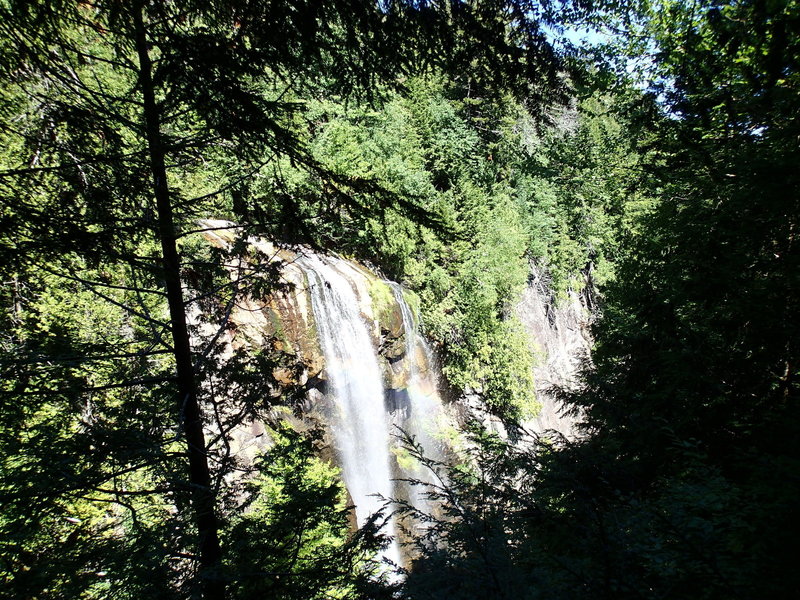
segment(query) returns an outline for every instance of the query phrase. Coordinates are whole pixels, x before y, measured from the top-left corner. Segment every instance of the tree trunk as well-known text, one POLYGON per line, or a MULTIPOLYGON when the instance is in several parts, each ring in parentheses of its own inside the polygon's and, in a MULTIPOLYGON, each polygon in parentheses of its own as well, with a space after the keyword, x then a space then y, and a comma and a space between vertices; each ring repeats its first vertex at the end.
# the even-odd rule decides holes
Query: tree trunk
POLYGON ((160 132, 159 111, 155 98, 152 76, 152 65, 149 54, 142 4, 134 9, 135 38, 143 99, 144 123, 146 130, 153 187, 157 205, 158 225, 158 237, 161 245, 164 276, 169 307, 177 374, 179 419, 186 439, 190 473, 189 477, 194 522, 198 531, 199 574, 205 600, 224 600, 225 586, 221 571, 221 551, 218 534, 219 524, 215 511, 215 495, 212 488, 193 365, 180 277, 180 263, 177 251, 175 231, 167 181, 164 151, 160 132))

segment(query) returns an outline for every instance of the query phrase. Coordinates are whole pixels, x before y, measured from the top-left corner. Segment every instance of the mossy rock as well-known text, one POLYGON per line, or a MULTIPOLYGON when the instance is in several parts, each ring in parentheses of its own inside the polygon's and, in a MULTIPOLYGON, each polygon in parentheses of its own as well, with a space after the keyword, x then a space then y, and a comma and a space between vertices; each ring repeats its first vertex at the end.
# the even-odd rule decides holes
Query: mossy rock
POLYGON ((402 446, 391 448, 391 451, 395 458, 400 469, 401 469, 407 473, 417 473, 422 472, 423 466, 415 456, 414 457, 407 448, 402 446))
POLYGON ((404 332, 402 311, 398 303, 390 286, 382 280, 373 277, 369 277, 369 292, 371 300, 374 317, 378 322, 383 336, 391 338, 400 338, 404 332))

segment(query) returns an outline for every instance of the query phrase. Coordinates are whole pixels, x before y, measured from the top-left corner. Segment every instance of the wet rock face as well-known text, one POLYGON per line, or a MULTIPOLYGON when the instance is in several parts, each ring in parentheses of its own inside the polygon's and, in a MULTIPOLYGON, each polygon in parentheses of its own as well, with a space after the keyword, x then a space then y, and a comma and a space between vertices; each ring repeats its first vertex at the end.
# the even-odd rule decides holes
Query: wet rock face
MULTIPOLYGON (((389 364, 384 366, 386 386, 393 387, 397 372, 394 368, 405 356, 407 351, 407 345, 402 310, 389 285, 373 276, 369 282, 369 293, 372 310, 376 324, 376 333, 375 340, 379 356, 386 360, 389 364)), ((398 385, 403 386, 402 382, 398 385)))
POLYGON ((381 329, 381 339, 378 350, 381 355, 391 362, 394 362, 403 357, 406 351, 406 347, 405 336, 394 337, 389 330, 381 329))
MULTIPOLYGON (((230 320, 233 326, 229 342, 233 350, 244 348, 270 348, 295 358, 294 362, 302 365, 298 376, 295 370, 278 367, 272 373, 275 380, 285 388, 298 385, 305 385, 308 380, 321 377, 324 372, 324 359, 315 332, 306 279, 302 270, 290 267, 297 254, 291 250, 278 248, 268 242, 258 239, 249 239, 249 250, 276 265, 282 265, 281 276, 284 287, 272 293, 266 298, 242 297, 237 301, 230 314, 230 320)), ((209 230, 202 234, 211 245, 225 249, 230 248, 237 238, 231 223, 219 220, 202 220, 199 225, 209 230)), ((232 282, 239 276, 238 264, 230 264, 229 269, 232 282)))

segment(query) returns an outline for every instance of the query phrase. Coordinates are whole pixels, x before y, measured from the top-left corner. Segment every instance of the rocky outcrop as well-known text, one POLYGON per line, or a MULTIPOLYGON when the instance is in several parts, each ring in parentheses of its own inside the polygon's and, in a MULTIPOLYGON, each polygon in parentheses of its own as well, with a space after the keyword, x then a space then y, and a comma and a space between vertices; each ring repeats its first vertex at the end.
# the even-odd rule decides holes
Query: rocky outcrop
MULTIPOLYGON (((324 368, 324 359, 314 332, 313 316, 307 291, 307 280, 302 270, 292 266, 298 254, 290 249, 278 248, 269 242, 251 237, 248 242, 250 252, 280 268, 281 278, 280 287, 264 299, 245 295, 236 302, 231 311, 229 319, 232 326, 232 333, 229 341, 234 349, 245 347, 260 348, 269 347, 296 358, 295 362, 303 365, 298 381, 292 369, 278 367, 273 373, 276 380, 286 386, 294 384, 305 385, 308 381, 321 376, 324 368)), ((218 248, 229 249, 236 241, 236 228, 231 222, 218 220, 204 220, 199 223, 204 230, 203 235, 207 241, 218 248)), ((237 261, 227 265, 232 282, 241 277, 248 269, 237 261)))
POLYGON ((535 359, 533 371, 537 398, 542 407, 538 416, 525 424, 527 429, 540 434, 549 430, 559 432, 571 438, 576 435, 576 417, 566 414, 556 395, 557 390, 576 390, 581 385, 579 375, 582 366, 590 359, 591 345, 590 327, 592 314, 585 296, 572 291, 564 298, 555 298, 545 279, 545 271, 533 265, 530 281, 516 308, 516 313, 529 335, 535 359))

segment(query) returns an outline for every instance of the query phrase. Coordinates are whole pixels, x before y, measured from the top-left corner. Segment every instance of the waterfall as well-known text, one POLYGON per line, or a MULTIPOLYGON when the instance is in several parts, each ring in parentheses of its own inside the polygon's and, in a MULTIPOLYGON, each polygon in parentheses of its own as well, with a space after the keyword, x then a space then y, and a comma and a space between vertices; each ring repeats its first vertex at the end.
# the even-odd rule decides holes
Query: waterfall
MULTIPOLYGON (((309 284, 309 291, 320 345, 324 355, 330 395, 334 405, 331 421, 331 430, 339 457, 343 479, 353 501, 358 525, 363 526, 369 517, 383 507, 382 498, 392 498, 393 492, 390 458, 390 430, 384 403, 384 390, 381 371, 367 325, 360 312, 358 298, 350 282, 336 267, 338 260, 314 255, 299 257, 295 263, 305 271, 309 284)), ((383 557, 399 565, 401 561, 397 539, 383 552, 383 557)), ((384 533, 396 538, 391 518, 384 526, 384 533)))
MULTIPOLYGON (((233 353, 233 341, 240 345, 271 344, 294 356, 304 370, 299 376, 279 367, 272 372, 274 380, 290 386, 312 382, 303 410, 313 419, 321 417, 326 424, 344 482, 354 506, 357 526, 362 527, 372 515, 384 508, 385 498, 406 501, 421 515, 431 515, 435 509, 419 487, 406 485, 404 478, 435 484, 432 474, 414 462, 393 434, 396 426, 412 436, 427 457, 444 462, 446 443, 441 440, 443 431, 455 429, 456 415, 446 415, 439 397, 433 354, 418 330, 419 325, 398 284, 383 280, 358 264, 336 256, 317 254, 309 250, 281 248, 261 238, 249 237, 247 242, 270 262, 280 266, 283 280, 289 286, 273 294, 268 301, 244 298, 233 307, 230 320, 237 326, 230 332, 228 354, 233 353)), ((410 558, 410 552, 401 553, 397 534, 399 530, 407 541, 421 531, 418 520, 389 515, 381 530, 394 540, 381 557, 398 565, 410 558)), ((237 226, 223 220, 200 220, 204 237, 214 246, 228 249, 237 237, 225 231, 237 226)), ((236 432, 238 448, 252 461, 264 441, 250 429, 265 430, 262 423, 236 432)), ((229 273, 234 281, 242 275, 232 265, 229 273)), ((278 387, 273 397, 281 395, 278 387)))
MULTIPOLYGON (((420 447, 426 457, 438 460, 443 460, 442 443, 437 437, 439 431, 440 421, 444 418, 441 399, 438 394, 435 373, 433 355, 425 339, 418 334, 418 327, 411 310, 404 298, 401 286, 393 282, 389 282, 402 314, 405 343, 404 364, 409 374, 407 392, 409 409, 397 425, 413 438, 420 447)), ((409 490, 409 501, 419 513, 430 515, 433 511, 433 507, 418 486, 412 486, 409 490)), ((425 483, 434 483, 431 479, 431 473, 424 469, 417 469, 409 475, 425 483)))

